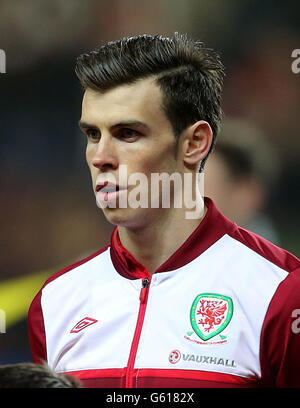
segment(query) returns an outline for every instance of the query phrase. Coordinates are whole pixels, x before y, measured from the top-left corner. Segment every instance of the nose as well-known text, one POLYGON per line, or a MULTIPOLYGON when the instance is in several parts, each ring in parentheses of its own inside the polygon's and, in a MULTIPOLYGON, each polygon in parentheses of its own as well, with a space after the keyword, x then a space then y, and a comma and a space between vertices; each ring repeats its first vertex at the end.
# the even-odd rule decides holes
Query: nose
POLYGON ((92 157, 91 164, 95 167, 102 170, 111 169, 116 169, 118 164, 117 156, 115 148, 112 140, 109 135, 102 135, 101 138, 95 147, 94 153, 92 157))

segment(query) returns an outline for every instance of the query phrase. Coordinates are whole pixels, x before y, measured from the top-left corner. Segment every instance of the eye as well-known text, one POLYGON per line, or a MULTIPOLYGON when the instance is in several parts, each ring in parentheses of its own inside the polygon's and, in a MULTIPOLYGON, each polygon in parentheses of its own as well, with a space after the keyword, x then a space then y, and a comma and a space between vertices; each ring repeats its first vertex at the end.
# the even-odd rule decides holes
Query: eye
POLYGON ((137 131, 129 128, 120 128, 117 133, 117 136, 121 138, 121 139, 125 139, 128 141, 135 141, 140 135, 141 134, 137 131))
POLYGON ((100 132, 98 130, 94 129, 90 128, 92 129, 87 129, 86 132, 85 132, 88 138, 88 140, 92 141, 93 142, 98 142, 100 139, 100 132))

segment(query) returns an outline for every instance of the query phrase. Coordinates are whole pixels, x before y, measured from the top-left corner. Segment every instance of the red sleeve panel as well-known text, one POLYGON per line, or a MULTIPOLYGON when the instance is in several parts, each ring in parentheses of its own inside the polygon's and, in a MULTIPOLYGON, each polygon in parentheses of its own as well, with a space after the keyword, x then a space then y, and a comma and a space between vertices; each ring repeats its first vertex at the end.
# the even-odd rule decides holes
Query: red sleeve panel
POLYGON ((297 328, 296 315, 300 316, 300 267, 293 271, 281 282, 272 299, 269 306, 262 329, 260 348, 260 356, 263 384, 271 384, 276 387, 300 387, 300 323, 297 328))
POLYGON ((47 361, 46 340, 44 322, 43 314, 41 306, 41 299, 42 291, 41 289, 34 299, 30 307, 28 314, 28 330, 30 346, 34 363, 39 364, 47 361))

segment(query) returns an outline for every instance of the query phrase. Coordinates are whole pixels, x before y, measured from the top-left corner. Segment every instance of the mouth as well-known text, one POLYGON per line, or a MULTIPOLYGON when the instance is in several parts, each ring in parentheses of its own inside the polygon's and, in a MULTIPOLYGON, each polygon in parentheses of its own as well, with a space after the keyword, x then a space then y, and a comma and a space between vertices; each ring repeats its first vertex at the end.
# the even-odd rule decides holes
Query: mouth
POLYGON ((125 193, 126 195, 127 187, 123 187, 115 184, 108 181, 103 181, 105 182, 98 182, 95 189, 97 195, 100 202, 110 202, 114 203, 118 199, 120 195, 124 196, 125 193))
POLYGON ((100 192, 102 193, 110 193, 118 191, 122 189, 117 185, 114 184, 107 181, 103 181, 105 182, 101 182, 96 185, 96 192, 102 191, 100 192))

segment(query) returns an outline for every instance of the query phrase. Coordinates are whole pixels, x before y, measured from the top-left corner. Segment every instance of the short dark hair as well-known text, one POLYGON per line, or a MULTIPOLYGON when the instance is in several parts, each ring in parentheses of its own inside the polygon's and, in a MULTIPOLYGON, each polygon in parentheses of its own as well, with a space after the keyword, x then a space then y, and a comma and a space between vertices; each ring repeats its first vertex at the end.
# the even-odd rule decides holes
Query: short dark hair
POLYGON ((213 154, 217 154, 221 157, 225 164, 230 174, 231 179, 237 181, 246 179, 251 178, 253 171, 254 164, 250 155, 248 151, 232 144, 227 144, 222 142, 220 139, 217 145, 213 154))
MULTIPOLYGON (((174 134, 177 138, 186 127, 200 120, 205 120, 210 124, 213 134, 213 142, 209 154, 213 148, 219 130, 222 117, 221 100, 224 75, 224 68, 219 56, 214 50, 205 47, 202 42, 188 39, 186 35, 175 33, 172 38, 159 36, 141 35, 134 37, 127 37, 117 41, 109 42, 90 52, 80 55, 77 59, 75 71, 84 90, 88 88, 102 92, 115 87, 119 85, 133 83, 140 79, 155 76, 157 84, 161 87, 163 98, 163 108, 172 126, 174 134)), ((202 170, 206 158, 201 163, 202 170)))
POLYGON ((0 388, 81 388, 83 387, 80 380, 70 375, 58 374, 51 369, 47 364, 18 363, 16 364, 6 365, 0 366, 0 388))
POLYGON ((223 122, 219 135, 219 140, 212 155, 217 155, 225 165, 232 181, 239 182, 248 179, 254 179, 261 184, 265 193, 270 193, 277 183, 280 175, 280 157, 277 149, 261 128, 254 123, 245 119, 227 117, 223 122))

